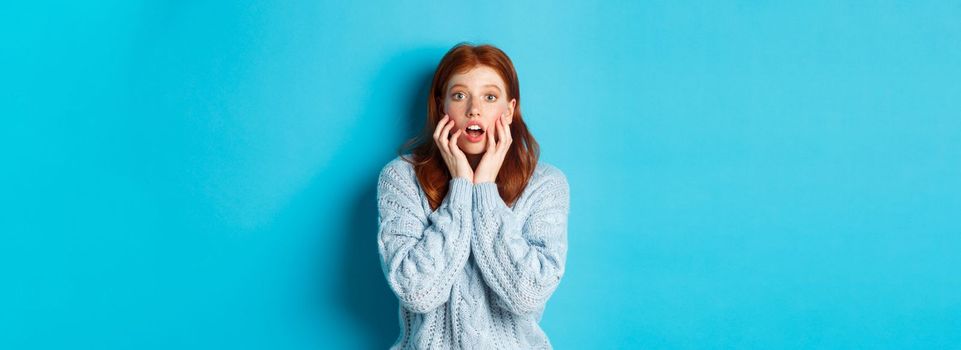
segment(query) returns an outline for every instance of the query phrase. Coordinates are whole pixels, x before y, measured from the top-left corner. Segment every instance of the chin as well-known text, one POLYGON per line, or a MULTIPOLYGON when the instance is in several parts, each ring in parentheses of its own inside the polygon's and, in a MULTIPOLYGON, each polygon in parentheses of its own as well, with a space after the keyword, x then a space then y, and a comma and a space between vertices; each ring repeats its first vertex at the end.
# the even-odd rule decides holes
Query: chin
POLYGON ((470 145, 474 147, 466 147, 462 146, 460 147, 462 151, 466 154, 473 155, 477 155, 482 154, 485 152, 485 148, 483 143, 481 143, 474 145, 470 145))

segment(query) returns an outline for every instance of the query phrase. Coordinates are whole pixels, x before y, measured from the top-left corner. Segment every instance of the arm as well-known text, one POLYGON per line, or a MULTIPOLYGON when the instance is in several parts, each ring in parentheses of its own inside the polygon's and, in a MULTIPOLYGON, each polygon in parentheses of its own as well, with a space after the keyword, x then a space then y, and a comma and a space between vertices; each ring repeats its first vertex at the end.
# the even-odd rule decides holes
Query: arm
POLYGON ((387 167, 381 172, 378 183, 378 244, 382 267, 390 287, 404 307, 412 312, 423 313, 429 312, 448 300, 455 277, 463 270, 470 253, 470 235, 472 224, 470 217, 472 182, 466 178, 456 177, 451 180, 448 194, 437 210, 426 217, 420 204, 416 186, 410 180, 406 180, 391 167, 387 167))
POLYGON ((559 283, 564 272, 567 247, 567 220, 569 209, 569 187, 563 173, 557 172, 534 190, 530 199, 533 206, 526 222, 522 222, 506 205, 501 198, 494 182, 475 183, 473 216, 475 229, 471 245, 475 260, 485 280, 508 310, 516 314, 527 314, 542 308, 559 283))

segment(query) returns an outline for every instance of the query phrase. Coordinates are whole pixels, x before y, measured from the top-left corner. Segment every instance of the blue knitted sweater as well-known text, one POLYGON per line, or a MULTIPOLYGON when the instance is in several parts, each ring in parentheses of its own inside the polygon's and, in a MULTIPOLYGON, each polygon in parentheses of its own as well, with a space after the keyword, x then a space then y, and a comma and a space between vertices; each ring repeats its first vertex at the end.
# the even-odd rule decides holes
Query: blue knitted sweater
POLYGON ((548 338, 538 325, 548 299, 557 287, 564 273, 567 248, 567 220, 569 209, 569 189, 566 176, 554 166, 540 162, 524 191, 512 207, 507 206, 500 196, 494 181, 476 184, 459 176, 450 180, 448 194, 436 210, 431 210, 429 203, 417 180, 412 165, 397 157, 381 169, 377 190, 378 212, 378 246, 383 270, 390 288, 398 298, 401 334, 391 349, 552 349, 548 338))

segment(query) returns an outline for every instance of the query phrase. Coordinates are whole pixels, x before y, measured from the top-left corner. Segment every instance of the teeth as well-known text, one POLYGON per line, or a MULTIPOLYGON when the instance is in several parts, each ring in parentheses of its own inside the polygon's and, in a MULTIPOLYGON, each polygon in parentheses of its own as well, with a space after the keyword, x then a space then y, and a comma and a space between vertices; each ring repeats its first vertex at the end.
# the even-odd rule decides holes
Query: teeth
POLYGON ((472 125, 468 127, 467 126, 467 130, 472 130, 477 131, 481 130, 481 127, 478 125, 472 125))

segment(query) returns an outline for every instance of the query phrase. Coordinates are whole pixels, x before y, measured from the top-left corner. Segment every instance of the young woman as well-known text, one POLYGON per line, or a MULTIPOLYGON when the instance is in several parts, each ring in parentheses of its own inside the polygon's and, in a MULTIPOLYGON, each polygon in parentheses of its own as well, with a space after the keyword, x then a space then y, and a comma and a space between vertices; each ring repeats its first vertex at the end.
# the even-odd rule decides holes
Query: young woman
POLYGON ((557 287, 565 270, 569 189, 565 175, 558 168, 538 161, 539 147, 522 120, 518 79, 511 60, 498 47, 458 44, 442 58, 433 76, 428 99, 428 122, 423 134, 402 146, 398 156, 381 170, 378 182, 378 246, 385 278, 400 302, 399 312, 401 333, 392 349, 474 348, 521 349, 548 349, 553 348, 539 324, 546 302, 557 287))

